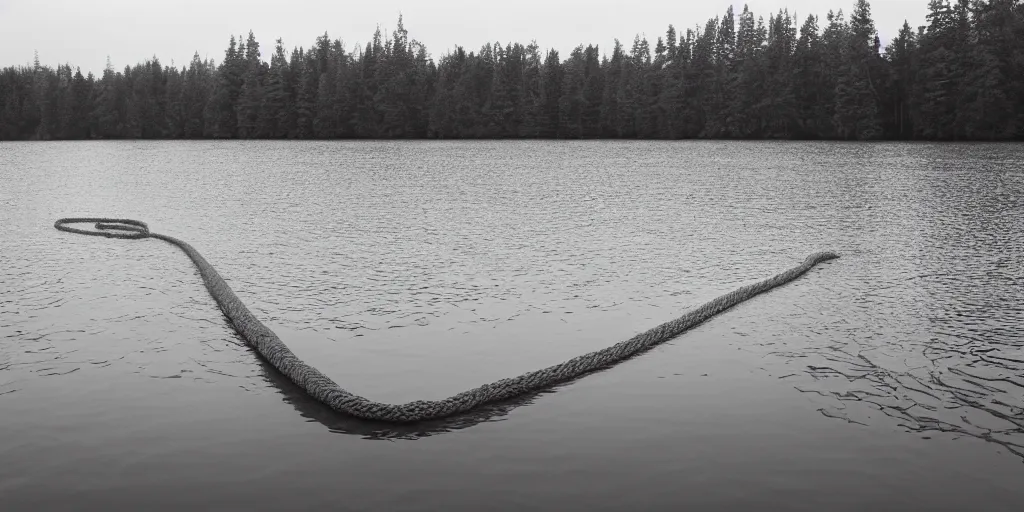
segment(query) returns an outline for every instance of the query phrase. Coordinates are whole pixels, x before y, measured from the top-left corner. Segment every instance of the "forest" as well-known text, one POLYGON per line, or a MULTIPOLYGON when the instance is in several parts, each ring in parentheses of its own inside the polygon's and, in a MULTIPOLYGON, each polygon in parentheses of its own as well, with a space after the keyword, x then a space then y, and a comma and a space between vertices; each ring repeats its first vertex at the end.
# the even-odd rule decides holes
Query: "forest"
POLYGON ((904 26, 884 47, 878 36, 868 0, 857 0, 847 15, 842 10, 797 21, 785 10, 762 17, 745 9, 737 15, 731 7, 721 16, 680 32, 671 25, 653 43, 638 35, 627 48, 617 40, 609 55, 593 45, 577 47, 564 58, 555 50, 542 51, 538 45, 486 43, 476 53, 457 46, 435 61, 420 42, 410 38, 400 16, 395 29, 383 37, 379 28, 365 47, 350 48, 323 33, 310 47, 287 50, 279 38, 266 62, 254 36, 231 38, 221 63, 196 56, 184 67, 165 66, 156 58, 117 71, 109 63, 99 78, 64 63, 54 68, 38 63, 0 69, 0 140, 148 139, 543 138, 925 140, 1024 140, 1024 4, 1019 0, 929 0, 925 27, 904 26))

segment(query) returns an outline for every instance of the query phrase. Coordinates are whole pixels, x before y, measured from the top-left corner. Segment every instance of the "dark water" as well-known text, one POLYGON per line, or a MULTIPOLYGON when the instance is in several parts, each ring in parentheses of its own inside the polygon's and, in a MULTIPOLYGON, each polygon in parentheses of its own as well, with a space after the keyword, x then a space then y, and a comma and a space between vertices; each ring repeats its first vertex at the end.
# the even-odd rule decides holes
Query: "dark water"
POLYGON ((0 510, 328 509, 339 510, 1021 510, 1024 496, 1024 145, 595 142, 365 143, 0 143, 0 510), (217 267, 251 309, 305 359, 353 392, 386 402, 435 399, 610 345, 724 293, 795 265, 811 252, 830 248, 844 255, 783 288, 755 299, 645 355, 561 388, 450 421, 397 430, 340 417, 303 397, 260 362, 229 328, 185 255, 167 243, 82 237, 53 230, 54 219, 67 216, 122 216, 148 221, 153 230, 188 240, 217 267))

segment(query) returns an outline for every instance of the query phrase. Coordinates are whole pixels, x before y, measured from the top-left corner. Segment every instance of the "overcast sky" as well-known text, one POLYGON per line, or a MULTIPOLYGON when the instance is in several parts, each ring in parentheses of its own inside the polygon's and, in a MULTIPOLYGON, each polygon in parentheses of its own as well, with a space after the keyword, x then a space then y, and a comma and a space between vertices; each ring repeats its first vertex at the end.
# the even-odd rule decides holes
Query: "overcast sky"
MULTIPOLYGON (((35 50, 44 64, 68 63, 99 75, 109 57, 117 70, 156 55, 165 64, 186 65, 194 53, 221 61, 230 35, 254 31, 266 59, 277 37, 283 38, 286 47, 309 47, 316 37, 327 31, 332 39, 341 38, 348 48, 369 40, 378 24, 386 31, 392 30, 401 11, 410 37, 424 43, 435 60, 457 44, 474 51, 488 41, 527 43, 535 39, 542 48, 556 48, 564 57, 576 44, 598 44, 606 54, 617 37, 628 47, 636 33, 646 34, 652 43, 672 23, 681 32, 725 11, 731 2, 739 15, 745 2, 756 15, 767 16, 785 7, 799 16, 798 27, 810 13, 823 17, 830 9, 850 11, 855 0, 750 0, 742 3, 725 0, 521 0, 503 1, 463 0, 173 0, 0 0, 0 67, 31 63, 35 50)), ((913 26, 923 25, 928 0, 875 0, 872 4, 873 17, 884 45, 892 39, 906 18, 913 26)))

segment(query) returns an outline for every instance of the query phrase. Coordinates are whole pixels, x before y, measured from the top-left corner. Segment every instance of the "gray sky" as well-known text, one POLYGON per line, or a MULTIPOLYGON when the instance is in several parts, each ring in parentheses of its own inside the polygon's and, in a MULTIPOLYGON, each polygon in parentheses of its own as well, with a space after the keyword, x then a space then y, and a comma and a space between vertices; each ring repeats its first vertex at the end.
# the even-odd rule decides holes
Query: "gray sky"
MULTIPOLYGON (((785 7, 799 16, 798 27, 809 14, 819 14, 822 25, 829 9, 850 11, 855 0, 750 0, 742 3, 725 0, 641 0, 637 1, 583 0, 514 0, 510 1, 454 0, 353 0, 349 1, 289 0, 0 0, 0 67, 30 63, 36 50, 44 64, 68 63, 99 75, 108 55, 117 70, 156 55, 165 64, 186 65, 195 52, 221 61, 230 36, 254 31, 265 59, 280 36, 289 50, 295 46, 309 47, 317 36, 327 31, 332 39, 341 38, 348 48, 369 40, 378 24, 386 31, 392 30, 401 11, 411 37, 424 43, 435 60, 457 44, 474 51, 488 41, 527 43, 535 39, 542 48, 555 48, 564 56, 577 44, 597 44, 608 54, 616 37, 629 47, 635 34, 646 34, 652 43, 672 22, 680 32, 723 13, 732 2, 738 14, 746 2, 756 16, 765 16, 785 7)), ((928 0, 874 0, 871 9, 884 46, 893 38, 905 19, 913 26, 923 25, 928 0)))

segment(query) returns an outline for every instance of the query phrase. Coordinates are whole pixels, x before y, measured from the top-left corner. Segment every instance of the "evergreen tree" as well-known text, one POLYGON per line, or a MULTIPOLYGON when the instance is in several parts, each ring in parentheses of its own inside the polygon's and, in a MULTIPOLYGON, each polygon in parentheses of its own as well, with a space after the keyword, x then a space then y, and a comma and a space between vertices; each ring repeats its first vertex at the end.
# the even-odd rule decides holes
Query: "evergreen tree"
POLYGON ((584 53, 585 67, 584 83, 582 92, 581 137, 592 138, 600 137, 603 131, 601 123, 602 101, 604 97, 604 77, 602 72, 598 46, 591 45, 587 47, 584 53))
POLYGON ((761 135, 761 118, 763 114, 763 95, 772 91, 765 90, 762 49, 763 37, 751 11, 744 5, 735 41, 735 48, 728 61, 723 61, 723 65, 729 64, 728 68, 722 68, 721 83, 724 93, 721 116, 717 122, 724 124, 723 133, 733 137, 744 138, 753 138, 761 135))
POLYGON ((541 82, 543 65, 538 45, 533 41, 525 50, 522 86, 523 93, 522 98, 523 120, 518 129, 519 136, 531 138, 540 136, 543 101, 542 88, 541 82))
POLYGON ((542 103, 539 122, 538 136, 544 138, 558 138, 560 122, 560 101, 562 97, 563 75, 558 52, 552 49, 548 51, 544 64, 542 74, 541 103, 542 103))
POLYGON ((798 133, 798 109, 794 82, 793 63, 796 46, 796 31, 792 18, 787 11, 783 10, 770 19, 767 44, 764 51, 762 73, 765 90, 759 106, 756 110, 759 114, 759 133, 764 137, 788 139, 798 133))
POLYGON ((729 136, 731 131, 728 117, 737 95, 735 77, 736 40, 735 17, 733 7, 729 6, 725 14, 717 25, 718 32, 715 36, 714 55, 715 72, 711 84, 710 102, 708 116, 704 129, 705 136, 716 138, 729 136))
POLYGON ((90 75, 89 79, 83 76, 80 69, 76 69, 71 86, 71 105, 70 109, 71 119, 66 134, 66 138, 77 139, 85 139, 90 138, 89 116, 92 109, 91 105, 93 84, 90 75))
POLYGON ((217 70, 215 84, 207 105, 204 117, 205 123, 204 135, 216 138, 232 138, 236 136, 238 116, 237 105, 243 84, 243 76, 246 62, 244 52, 244 48, 240 49, 233 35, 225 54, 225 59, 217 70))
POLYGON ((507 77, 512 74, 511 68, 513 64, 509 60, 503 48, 498 44, 495 48, 497 57, 492 68, 491 81, 489 88, 490 92, 487 102, 483 110, 486 120, 484 132, 487 137, 500 138, 512 136, 515 132, 513 125, 515 110, 509 81, 507 77))
POLYGON ((99 87, 99 93, 94 107, 93 116, 95 120, 95 134, 100 138, 121 138, 122 114, 124 107, 124 81, 122 75, 115 72, 108 58, 99 87))
POLYGON ((893 136, 898 139, 909 139, 914 132, 912 118, 914 82, 917 65, 916 59, 918 47, 916 34, 906 20, 898 35, 886 49, 886 55, 892 75, 892 93, 889 108, 893 136))
POLYGON ((839 65, 839 74, 836 91, 836 109, 833 121, 836 131, 841 138, 874 139, 882 135, 878 110, 878 95, 871 76, 872 61, 878 58, 875 27, 870 14, 870 6, 867 0, 857 0, 849 24, 843 27, 841 53, 843 61, 839 65))
POLYGON ((185 116, 183 100, 184 94, 184 71, 179 71, 172 63, 172 67, 166 69, 166 85, 164 103, 166 106, 166 110, 164 118, 164 131, 165 137, 173 139, 181 139, 184 135, 185 116))
POLYGON ((965 26, 967 19, 966 0, 959 0, 955 6, 944 0, 931 0, 929 4, 928 27, 921 39, 920 54, 920 64, 915 82, 916 87, 915 94, 920 100, 916 103, 914 127, 919 137, 931 139, 950 140, 962 138, 962 117, 958 117, 958 110, 962 99, 966 59, 965 52, 968 34, 965 26))
POLYGON ((206 111, 205 106, 208 104, 214 78, 213 73, 214 66, 212 62, 206 62, 201 60, 198 53, 195 53, 187 71, 184 76, 184 80, 182 96, 182 110, 184 118, 183 137, 188 138, 201 138, 204 134, 206 123, 206 111))
POLYGON ((720 116, 718 109, 720 104, 720 94, 715 59, 715 40, 718 33, 718 18, 713 18, 707 22, 706 26, 695 38, 693 53, 690 69, 691 78, 688 82, 687 93, 689 111, 692 112, 689 132, 695 137, 714 137, 719 135, 721 129, 715 125, 709 129, 709 123, 720 116))
POLYGON ((619 97, 626 59, 623 48, 619 40, 615 38, 611 59, 602 64, 602 69, 605 77, 600 112, 601 135, 607 137, 617 137, 621 136, 619 128, 618 116, 619 110, 619 97))
POLYGON ((1018 119, 1015 102, 1015 92, 1010 84, 1015 71, 1013 59, 1020 43, 1016 38, 1014 23, 1014 2, 1009 0, 976 1, 973 14, 972 44, 969 50, 968 68, 964 77, 962 106, 958 108, 958 116, 963 127, 965 137, 971 139, 1003 140, 1012 138, 1017 132, 1018 119))
POLYGON ((316 62, 315 56, 310 53, 305 53, 300 49, 297 62, 292 62, 291 67, 296 71, 297 89, 295 104, 295 123, 294 130, 288 136, 292 138, 305 139, 315 137, 313 122, 315 117, 316 95, 319 86, 315 68, 316 62))
POLYGON ((275 50, 271 57, 271 61, 261 99, 257 130, 260 137, 269 138, 283 138, 287 136, 286 123, 286 113, 290 108, 290 99, 286 87, 288 83, 288 64, 282 40, 280 38, 276 40, 275 50))
POLYGON ((561 86, 561 92, 558 107, 558 132, 561 138, 570 138, 577 139, 582 137, 583 133, 582 125, 584 105, 583 91, 586 72, 586 64, 582 46, 578 46, 573 51, 562 69, 563 80, 561 86))
POLYGON ((840 97, 846 93, 839 90, 850 81, 846 76, 852 70, 847 64, 847 48, 849 37, 849 26, 846 22, 843 10, 834 13, 830 11, 825 18, 828 22, 821 36, 822 54, 821 92, 819 98, 821 105, 820 113, 822 118, 817 119, 818 134, 819 138, 837 139, 849 139, 849 131, 845 125, 836 126, 837 121, 842 121, 847 118, 836 115, 840 97))
POLYGON ((237 137, 242 138, 253 138, 259 136, 259 121, 262 99, 264 95, 263 84, 266 71, 263 63, 260 59, 259 43, 255 40, 254 34, 250 30, 245 46, 244 62, 237 64, 241 71, 241 87, 238 94, 237 104, 235 110, 237 114, 237 137))

